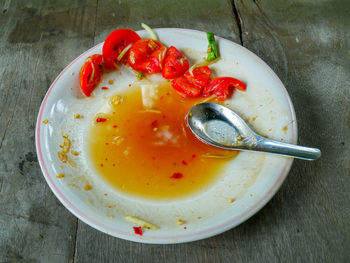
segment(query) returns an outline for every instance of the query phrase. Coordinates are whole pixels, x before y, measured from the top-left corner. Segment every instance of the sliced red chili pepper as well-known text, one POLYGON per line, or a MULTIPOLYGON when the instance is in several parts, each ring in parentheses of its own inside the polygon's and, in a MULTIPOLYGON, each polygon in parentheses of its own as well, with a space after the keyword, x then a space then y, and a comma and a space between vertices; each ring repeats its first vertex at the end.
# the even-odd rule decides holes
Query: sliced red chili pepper
POLYGON ((185 75, 185 76, 190 82, 199 86, 204 87, 207 85, 210 78, 211 72, 210 68, 207 66, 202 66, 204 67, 199 67, 194 69, 192 72, 192 75, 190 72, 186 72, 185 75))
POLYGON ((195 68, 192 73, 192 75, 190 72, 186 72, 184 75, 177 78, 172 81, 171 83, 174 89, 176 90, 182 95, 186 97, 196 97, 200 96, 201 93, 203 88, 207 85, 210 78, 211 72, 210 68, 208 66, 204 66, 204 67, 195 68))
MULTIPOLYGON (((133 43, 140 39, 139 35, 134 31, 129 29, 117 29, 108 35, 104 43, 102 51, 104 60, 104 65, 109 69, 115 69, 118 62, 117 59, 119 55, 128 45, 133 43)), ((125 57, 129 56, 128 55, 129 50, 124 56, 125 57)))
POLYGON ((141 236, 143 235, 143 231, 141 226, 137 227, 133 227, 134 233, 141 236))
POLYGON ((196 97, 200 96, 202 89, 202 87, 195 85, 188 80, 185 76, 182 76, 172 80, 171 84, 174 89, 180 93, 180 95, 184 96, 185 97, 196 97))
POLYGON ((173 79, 181 75, 186 72, 189 68, 189 64, 188 61, 185 56, 181 53, 173 46, 172 46, 170 47, 169 47, 166 53, 164 61, 164 66, 162 72, 162 76, 166 79, 173 79))
POLYGON ((140 39, 134 43, 130 50, 129 49, 129 54, 128 61, 130 65, 134 70, 145 73, 151 73, 149 74, 161 72, 164 56, 166 51, 166 47, 158 41, 150 39, 140 39))
POLYGON ((232 86, 228 85, 223 85, 218 87, 216 87, 218 88, 214 91, 215 95, 219 100, 223 101, 232 96, 234 89, 232 86))
POLYGON ((210 83, 204 88, 202 96, 206 97, 215 94, 219 100, 225 100, 232 95, 234 88, 236 88, 243 91, 246 90, 246 84, 245 84, 241 81, 237 79, 229 77, 219 77, 221 78, 217 78, 211 79, 210 83))
POLYGON ((86 96, 90 96, 93 90, 94 90, 101 80, 102 74, 103 73, 102 66, 102 55, 96 54, 94 54, 86 59, 86 60, 79 73, 79 78, 80 86, 82 91, 86 96))

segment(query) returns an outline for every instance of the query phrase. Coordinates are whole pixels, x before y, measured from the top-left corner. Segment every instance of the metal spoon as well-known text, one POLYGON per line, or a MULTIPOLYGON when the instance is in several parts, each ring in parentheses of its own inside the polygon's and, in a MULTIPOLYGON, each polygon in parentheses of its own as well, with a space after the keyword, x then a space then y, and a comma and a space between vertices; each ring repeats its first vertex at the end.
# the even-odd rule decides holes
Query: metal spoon
POLYGON ((191 130, 196 136, 197 138, 206 143, 224 149, 239 150, 258 151, 272 153, 308 160, 314 160, 320 157, 321 153, 319 149, 300 146, 267 139, 257 134, 234 112, 230 109, 219 104, 211 103, 202 103, 194 106, 187 114, 187 121, 191 130))

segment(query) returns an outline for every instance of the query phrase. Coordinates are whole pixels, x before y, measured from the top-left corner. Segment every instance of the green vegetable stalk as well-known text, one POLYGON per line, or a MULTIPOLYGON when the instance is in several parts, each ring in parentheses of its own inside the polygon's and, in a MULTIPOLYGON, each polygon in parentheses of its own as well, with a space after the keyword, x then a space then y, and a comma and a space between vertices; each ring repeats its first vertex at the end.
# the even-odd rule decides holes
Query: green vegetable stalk
POLYGON ((205 60, 209 61, 213 60, 217 58, 218 58, 218 53, 216 44, 215 39, 214 33, 208 32, 207 33, 207 38, 209 43, 207 52, 208 54, 207 59, 205 60))

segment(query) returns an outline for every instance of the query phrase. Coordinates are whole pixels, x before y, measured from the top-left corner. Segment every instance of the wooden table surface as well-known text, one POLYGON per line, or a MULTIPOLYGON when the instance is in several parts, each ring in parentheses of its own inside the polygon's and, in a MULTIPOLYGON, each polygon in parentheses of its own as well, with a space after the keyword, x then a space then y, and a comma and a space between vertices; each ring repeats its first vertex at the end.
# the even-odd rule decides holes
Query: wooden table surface
POLYGON ((125 1, 110 0, 36 1, 2 0, 0 6, 0 262, 214 262, 350 262, 350 49, 350 1, 321 0, 249 0, 215 1, 211 0, 143 1, 139 0, 125 1), (177 27, 211 31, 246 47, 262 58, 277 74, 285 85, 293 101, 298 120, 300 144, 320 147, 324 156, 319 160, 314 162, 296 160, 286 181, 273 199, 257 214, 241 225, 220 235, 200 241, 185 244, 167 245, 151 245, 134 243, 109 236, 90 227, 73 216, 58 200, 50 190, 43 177, 36 157, 34 131, 36 119, 40 104, 51 83, 64 67, 82 52, 103 41, 108 34, 117 27, 139 29, 141 21, 153 27, 177 27))

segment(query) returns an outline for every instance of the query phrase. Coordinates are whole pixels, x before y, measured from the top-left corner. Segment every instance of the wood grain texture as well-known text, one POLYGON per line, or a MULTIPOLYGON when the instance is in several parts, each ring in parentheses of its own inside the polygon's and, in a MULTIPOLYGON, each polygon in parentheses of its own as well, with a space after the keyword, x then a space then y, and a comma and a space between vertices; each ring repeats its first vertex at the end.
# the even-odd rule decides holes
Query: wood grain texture
POLYGON ((350 4, 346 1, 275 0, 193 1, 111 1, 78 0, 67 2, 63 1, 23 1, 5 0, 0 3, 0 262, 192 262, 350 262, 350 141, 350 35, 350 4), (79 221, 66 210, 53 195, 44 180, 37 162, 34 143, 34 128, 39 106, 49 86, 62 69, 73 59, 93 45, 103 41, 110 31, 118 27, 139 29, 140 21, 154 27, 179 27, 210 31, 243 45, 261 57, 277 74, 285 85, 292 99, 298 119, 300 144, 321 147, 323 158, 317 162, 295 161, 288 179, 274 198, 258 213, 246 222, 235 228, 215 237, 187 244, 167 245, 145 245, 117 239, 100 232, 79 221))
POLYGON ((142 29, 140 24, 145 23, 153 28, 187 28, 200 30, 204 31, 217 30, 217 34, 236 42, 239 42, 239 30, 233 14, 230 2, 226 1, 196 0, 188 1, 184 0, 172 1, 159 1, 153 0, 147 1, 139 0, 121 1, 107 0, 98 2, 95 41, 96 44, 104 41, 108 34, 117 28, 130 28, 136 30, 142 29))
POLYGON ((73 1, 69 3, 62 1, 49 2, 45 1, 2 1, 0 5, 0 78, 0 262, 67 262, 72 260, 74 253, 77 219, 66 210, 51 192, 43 177, 37 161, 34 142, 34 131, 37 114, 42 100, 51 83, 65 66, 74 58, 93 44, 94 28, 94 21, 89 20, 96 14, 96 1, 73 1))
MULTIPOLYGON (((292 259, 297 262, 348 262, 350 258, 350 221, 349 196, 348 191, 350 184, 349 153, 350 134, 349 127, 350 96, 349 81, 350 71, 349 54, 350 46, 349 37, 350 19, 349 15, 350 5, 340 1, 324 1, 320 2, 306 1, 236 1, 236 6, 242 22, 242 37, 244 45, 265 60, 276 72, 284 83, 292 99, 297 115, 300 144, 320 147, 323 155, 321 160, 314 162, 295 161, 291 172, 286 182, 273 200, 256 218, 260 218, 260 214, 275 221, 275 230, 284 235, 280 237, 270 235, 276 242, 274 257, 277 261, 287 261, 292 259)), ((272 260, 263 256, 262 261, 272 260)))

